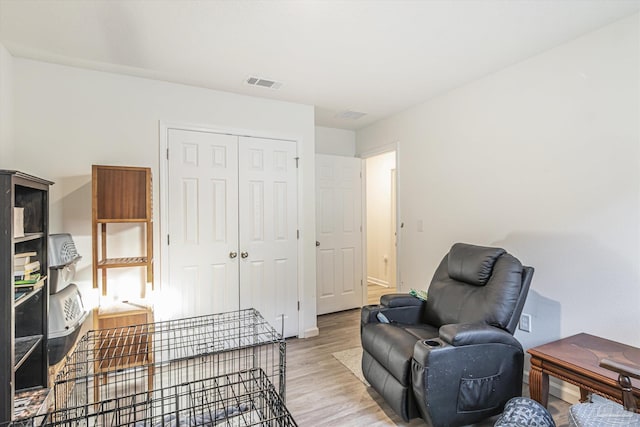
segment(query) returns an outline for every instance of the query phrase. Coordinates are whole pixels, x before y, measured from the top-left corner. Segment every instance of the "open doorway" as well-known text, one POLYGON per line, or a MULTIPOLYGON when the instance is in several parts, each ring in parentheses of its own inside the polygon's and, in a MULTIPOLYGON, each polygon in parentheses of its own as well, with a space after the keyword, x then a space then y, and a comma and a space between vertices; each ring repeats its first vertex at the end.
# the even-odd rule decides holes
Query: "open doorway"
POLYGON ((398 292, 397 249, 397 166, 396 151, 392 150, 366 157, 364 161, 366 174, 365 184, 366 204, 365 208, 366 224, 366 243, 365 252, 367 304, 377 304, 381 295, 398 292))

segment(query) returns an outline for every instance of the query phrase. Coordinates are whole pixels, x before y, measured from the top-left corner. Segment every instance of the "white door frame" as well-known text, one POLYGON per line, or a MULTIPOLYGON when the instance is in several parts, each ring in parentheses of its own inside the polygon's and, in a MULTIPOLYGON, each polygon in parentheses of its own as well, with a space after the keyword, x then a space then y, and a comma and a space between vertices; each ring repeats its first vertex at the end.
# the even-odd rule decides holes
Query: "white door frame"
MULTIPOLYGON (((167 262, 169 253, 167 241, 169 219, 168 214, 169 209, 167 205, 168 197, 168 161, 167 157, 168 143, 168 129, 227 134, 242 136, 290 141, 296 143, 296 151, 300 154, 300 142, 298 138, 293 138, 289 135, 283 135, 276 132, 258 131, 247 129, 220 127, 180 122, 175 122, 159 120, 159 127, 159 203, 160 211, 158 216, 160 220, 159 232, 160 250, 159 269, 161 278, 156 283, 161 291, 169 276, 168 271, 169 263, 167 262)), ((304 270, 302 249, 304 241, 300 237, 297 247, 297 290, 299 299, 305 295, 302 287, 304 270)), ((299 300, 298 321, 298 336, 304 338, 305 334, 303 318, 304 302, 299 300)), ((301 202, 301 197, 297 197, 297 217, 298 231, 300 228, 303 209, 301 202)), ((301 186, 300 169, 297 169, 297 194, 300 195, 302 190, 301 186)), ((277 329, 280 325, 272 325, 277 329)))
MULTIPOLYGON (((371 157, 390 152, 395 151, 396 161, 396 187, 395 189, 396 199, 396 286, 398 292, 404 292, 401 276, 400 260, 401 258, 401 224, 402 224, 400 212, 399 188, 400 184, 400 158, 399 154, 400 146, 399 142, 395 142, 363 152, 359 155, 362 160, 362 174, 363 172, 362 189, 363 198, 362 205, 362 223, 364 228, 362 235, 362 243, 363 253, 362 258, 363 278, 367 278, 367 235, 366 208, 367 204, 366 195, 366 179, 367 175, 366 166, 366 160, 371 157)), ((363 305, 367 305, 367 292, 363 292, 363 305)))

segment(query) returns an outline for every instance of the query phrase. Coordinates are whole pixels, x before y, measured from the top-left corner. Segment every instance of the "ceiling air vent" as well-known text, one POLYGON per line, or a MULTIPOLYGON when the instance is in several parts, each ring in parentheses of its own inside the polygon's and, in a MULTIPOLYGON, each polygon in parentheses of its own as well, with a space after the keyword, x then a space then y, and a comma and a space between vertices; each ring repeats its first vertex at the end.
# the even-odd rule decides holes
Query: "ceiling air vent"
POLYGON ((277 90, 282 86, 282 83, 269 79, 261 78, 253 76, 249 76, 245 81, 246 85, 255 86, 267 88, 277 90))
POLYGON ((346 110, 338 113, 335 116, 336 118, 350 120, 357 120, 361 118, 367 114, 368 113, 359 112, 350 110, 346 110))

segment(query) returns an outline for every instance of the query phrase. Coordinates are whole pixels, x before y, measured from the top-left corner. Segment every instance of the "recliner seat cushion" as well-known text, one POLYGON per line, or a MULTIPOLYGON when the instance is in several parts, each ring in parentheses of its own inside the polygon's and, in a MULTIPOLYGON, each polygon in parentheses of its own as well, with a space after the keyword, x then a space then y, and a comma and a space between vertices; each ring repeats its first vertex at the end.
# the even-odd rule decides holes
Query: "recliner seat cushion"
POLYGON ((418 340, 423 340, 435 338, 439 337, 439 330, 429 325, 423 324, 416 325, 401 325, 402 328, 408 333, 414 336, 418 340))
POLYGON ((427 325, 423 327, 412 327, 408 330, 393 324, 369 324, 362 332, 362 347, 367 352, 381 365, 385 367, 398 382, 404 386, 410 386, 410 372, 414 346, 417 340, 438 337, 438 330, 427 325))

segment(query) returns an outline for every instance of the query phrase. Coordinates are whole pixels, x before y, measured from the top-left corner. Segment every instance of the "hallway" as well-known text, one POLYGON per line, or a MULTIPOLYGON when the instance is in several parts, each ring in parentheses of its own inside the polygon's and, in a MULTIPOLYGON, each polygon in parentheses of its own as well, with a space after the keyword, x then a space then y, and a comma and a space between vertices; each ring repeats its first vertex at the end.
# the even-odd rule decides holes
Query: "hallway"
POLYGON ((369 283, 367 289, 367 300, 368 304, 378 304, 381 296, 386 294, 395 293, 398 291, 395 287, 386 287, 379 285, 369 283))

